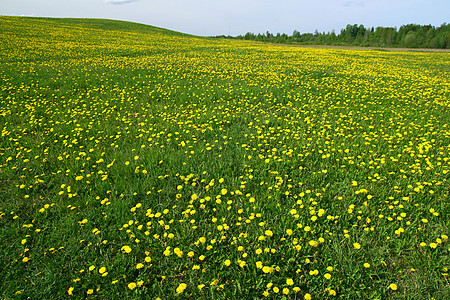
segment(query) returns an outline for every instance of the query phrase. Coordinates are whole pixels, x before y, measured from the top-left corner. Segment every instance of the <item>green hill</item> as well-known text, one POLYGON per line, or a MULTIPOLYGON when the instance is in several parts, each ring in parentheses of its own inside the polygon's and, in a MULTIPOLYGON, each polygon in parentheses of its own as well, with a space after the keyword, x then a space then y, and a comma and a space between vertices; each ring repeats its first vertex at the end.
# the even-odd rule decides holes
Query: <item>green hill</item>
POLYGON ((448 280, 449 259, 450 89, 449 53, 434 53, 282 47, 253 42, 195 37, 145 25, 112 20, 0 17, 0 299, 122 298, 127 299, 259 299, 266 297, 277 299, 450 299, 448 280))

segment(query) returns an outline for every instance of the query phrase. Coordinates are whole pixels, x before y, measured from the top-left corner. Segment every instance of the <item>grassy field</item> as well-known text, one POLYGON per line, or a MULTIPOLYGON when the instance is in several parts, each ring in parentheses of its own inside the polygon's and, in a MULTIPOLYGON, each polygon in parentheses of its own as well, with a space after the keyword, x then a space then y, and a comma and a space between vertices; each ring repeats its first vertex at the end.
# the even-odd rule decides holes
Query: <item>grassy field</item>
POLYGON ((266 297, 280 299, 448 299, 450 295, 449 274, 450 106, 450 54, 284 47, 241 41, 200 38, 133 23, 101 20, 0 17, 0 298, 47 299, 66 298, 257 299, 266 297))

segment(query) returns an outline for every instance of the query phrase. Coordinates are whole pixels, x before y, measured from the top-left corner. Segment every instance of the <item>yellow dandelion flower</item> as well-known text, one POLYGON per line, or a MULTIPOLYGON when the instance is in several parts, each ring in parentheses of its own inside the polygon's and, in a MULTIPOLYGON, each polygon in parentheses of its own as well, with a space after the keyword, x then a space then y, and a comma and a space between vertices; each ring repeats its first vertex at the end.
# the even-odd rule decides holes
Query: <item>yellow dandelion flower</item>
POLYGON ((136 269, 140 269, 144 267, 144 264, 140 263, 139 262, 136 266, 136 269))
POLYGON ((125 253, 129 253, 133 250, 128 246, 123 246, 121 249, 122 252, 125 253))
POLYGON ((183 283, 182 283, 177 287, 176 291, 179 295, 180 294, 187 288, 187 284, 183 283))
POLYGON ((128 288, 131 290, 135 289, 137 285, 135 284, 137 283, 132 282, 128 284, 128 288))
POLYGON ((273 272, 273 268, 272 268, 268 266, 264 266, 262 269, 264 273, 269 273, 273 272))

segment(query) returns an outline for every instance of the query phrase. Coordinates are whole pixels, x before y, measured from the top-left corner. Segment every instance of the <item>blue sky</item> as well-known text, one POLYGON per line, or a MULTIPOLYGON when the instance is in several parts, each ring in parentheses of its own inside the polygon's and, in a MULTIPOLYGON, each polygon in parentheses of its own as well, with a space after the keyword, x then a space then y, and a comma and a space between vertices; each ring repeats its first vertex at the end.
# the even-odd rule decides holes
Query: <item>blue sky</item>
POLYGON ((445 22, 450 23, 450 0, 289 0, 146 0, 0 0, 0 15, 64 17, 105 18, 132 21, 156 26, 191 34, 207 36, 214 35, 230 34, 234 36, 248 32, 261 33, 268 31, 272 33, 286 33, 291 34, 295 30, 305 33, 317 30, 326 32, 334 30, 338 32, 348 24, 362 24, 367 27, 375 26, 398 26, 413 23, 422 25, 427 24, 438 26, 445 22))

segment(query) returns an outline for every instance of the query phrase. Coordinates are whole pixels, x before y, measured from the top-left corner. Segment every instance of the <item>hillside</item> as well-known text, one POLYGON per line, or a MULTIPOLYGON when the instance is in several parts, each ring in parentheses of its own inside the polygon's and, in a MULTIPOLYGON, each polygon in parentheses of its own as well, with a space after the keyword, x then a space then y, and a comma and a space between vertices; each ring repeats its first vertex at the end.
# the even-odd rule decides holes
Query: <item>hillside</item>
POLYGON ((0 17, 0 298, 58 299, 62 298, 151 299, 259 299, 265 297, 277 299, 450 299, 448 279, 449 260, 450 88, 450 53, 437 53, 283 47, 254 42, 195 37, 145 25, 109 20, 0 17))

